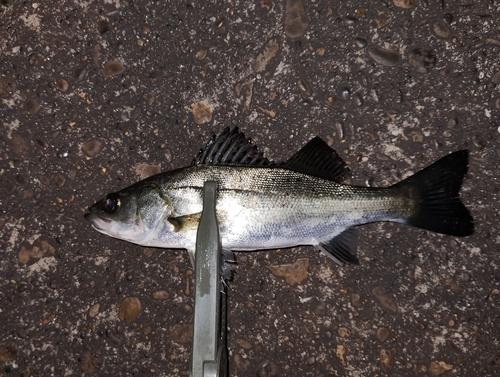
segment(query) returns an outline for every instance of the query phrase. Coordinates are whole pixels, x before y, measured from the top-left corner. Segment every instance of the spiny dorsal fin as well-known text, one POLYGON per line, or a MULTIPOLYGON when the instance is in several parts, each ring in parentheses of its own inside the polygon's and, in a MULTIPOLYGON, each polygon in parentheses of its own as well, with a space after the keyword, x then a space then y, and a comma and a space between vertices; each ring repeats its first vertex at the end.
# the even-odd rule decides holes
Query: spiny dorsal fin
POLYGON ((315 137, 296 153, 285 162, 279 165, 288 169, 341 183, 348 174, 349 170, 342 158, 319 137, 315 137))
POLYGON ((205 146, 193 160, 191 165, 214 164, 220 164, 227 163, 251 165, 270 165, 271 161, 264 157, 262 153, 258 151, 256 146, 252 144, 251 139, 245 137, 244 133, 240 132, 236 126, 231 132, 228 126, 218 137, 214 134, 205 146))

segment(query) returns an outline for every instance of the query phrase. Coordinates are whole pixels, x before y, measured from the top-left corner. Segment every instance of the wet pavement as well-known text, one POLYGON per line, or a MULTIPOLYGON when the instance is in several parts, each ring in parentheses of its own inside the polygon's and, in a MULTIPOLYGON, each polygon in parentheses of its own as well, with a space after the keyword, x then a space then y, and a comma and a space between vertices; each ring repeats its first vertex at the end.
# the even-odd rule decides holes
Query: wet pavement
POLYGON ((235 274, 228 287, 230 376, 372 376, 390 374, 397 376, 500 376, 500 260, 498 204, 500 161, 500 8, 496 2, 386 0, 378 2, 361 1, 281 0, 206 2, 108 0, 103 2, 2 0, 0 6, 0 110, 2 126, 0 141, 0 376, 188 376, 193 312, 193 275, 187 251, 142 248, 98 234, 82 219, 87 207, 99 198, 157 172, 186 166, 213 133, 237 124, 273 161, 285 160, 314 136, 321 136, 347 161, 353 173, 352 184, 380 186, 392 184, 452 151, 467 148, 471 151, 470 168, 461 195, 476 220, 476 234, 465 238, 444 236, 391 223, 364 225, 358 252, 361 265, 338 267, 310 247, 236 254, 235 274))

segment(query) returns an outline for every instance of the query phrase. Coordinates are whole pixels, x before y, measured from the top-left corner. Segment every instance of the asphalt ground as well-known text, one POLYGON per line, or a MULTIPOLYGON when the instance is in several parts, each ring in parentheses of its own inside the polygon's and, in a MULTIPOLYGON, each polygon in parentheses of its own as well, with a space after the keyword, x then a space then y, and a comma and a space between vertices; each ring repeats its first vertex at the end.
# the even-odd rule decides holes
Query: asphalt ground
POLYGON ((192 334, 193 306, 193 272, 185 250, 148 249, 107 237, 92 230, 82 216, 94 201, 154 173, 188 165, 213 132, 238 125, 270 159, 282 162, 313 137, 320 136, 350 164, 352 184, 380 186, 390 185, 453 151, 470 149, 470 168, 461 193, 475 220, 476 234, 462 239, 389 223, 364 225, 357 255, 361 265, 340 267, 310 247, 254 252, 239 252, 228 294, 230 376, 479 376, 500 376, 500 265, 498 211, 500 140, 500 5, 494 1, 402 0, 368 1, 276 0, 207 2, 161 1, 34 1, 2 0, 0 6, 0 212, 0 376, 187 376, 192 334))

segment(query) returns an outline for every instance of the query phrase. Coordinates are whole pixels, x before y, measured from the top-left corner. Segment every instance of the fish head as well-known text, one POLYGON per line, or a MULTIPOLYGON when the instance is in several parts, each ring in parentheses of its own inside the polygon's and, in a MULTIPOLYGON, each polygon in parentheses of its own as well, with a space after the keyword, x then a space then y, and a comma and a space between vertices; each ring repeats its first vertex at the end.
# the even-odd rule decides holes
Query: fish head
POLYGON ((173 208, 170 202, 161 192, 158 187, 151 185, 138 185, 136 184, 118 192, 109 194, 104 198, 92 205, 89 209, 89 213, 85 214, 85 219, 90 222, 93 228, 98 231, 109 236, 138 244, 147 245, 148 240, 159 226, 164 226, 164 219, 168 218, 173 211, 173 208))

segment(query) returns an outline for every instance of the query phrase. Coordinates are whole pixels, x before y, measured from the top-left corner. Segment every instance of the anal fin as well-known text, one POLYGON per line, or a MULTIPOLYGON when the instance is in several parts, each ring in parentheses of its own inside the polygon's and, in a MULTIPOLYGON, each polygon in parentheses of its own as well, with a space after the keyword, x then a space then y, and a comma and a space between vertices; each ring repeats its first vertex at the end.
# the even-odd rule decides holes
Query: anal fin
POLYGON ((319 244, 314 247, 319 250, 332 259, 340 265, 349 264, 360 264, 357 258, 354 254, 356 251, 360 234, 358 228, 349 228, 344 231, 329 241, 319 243, 319 244))
POLYGON ((231 263, 236 263, 234 255, 232 251, 227 249, 222 249, 222 252, 220 272, 221 279, 224 281, 230 280, 232 275, 233 269, 231 265, 231 263))

